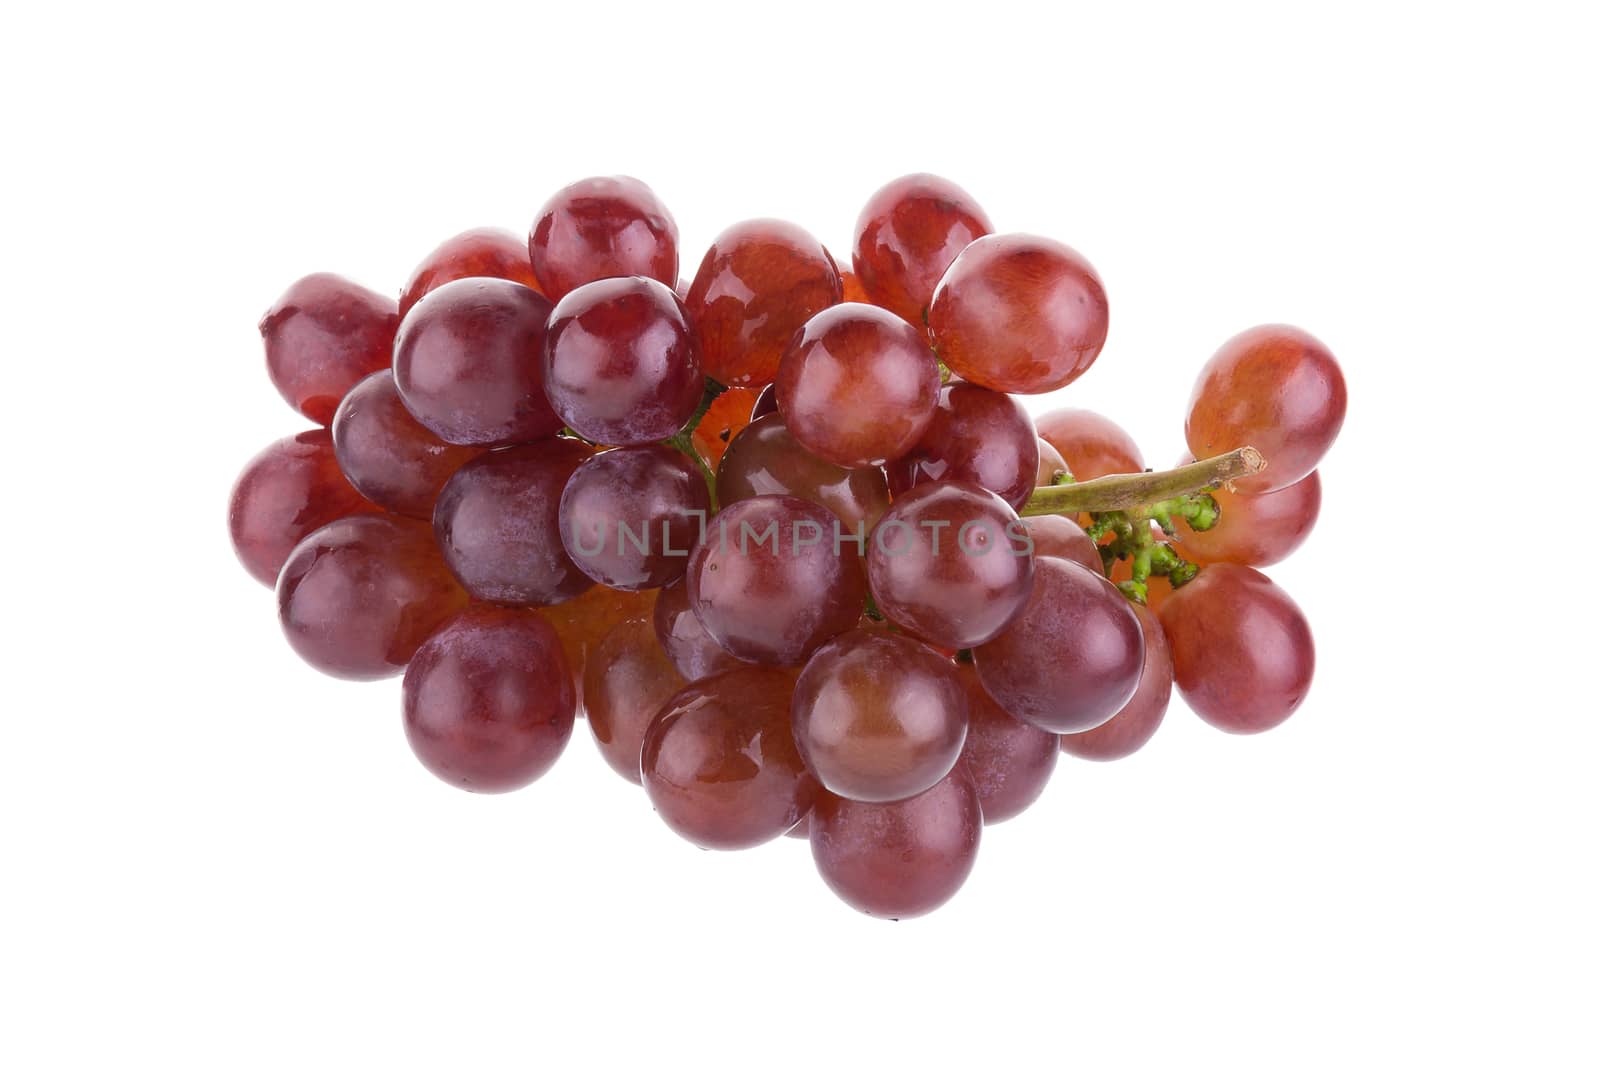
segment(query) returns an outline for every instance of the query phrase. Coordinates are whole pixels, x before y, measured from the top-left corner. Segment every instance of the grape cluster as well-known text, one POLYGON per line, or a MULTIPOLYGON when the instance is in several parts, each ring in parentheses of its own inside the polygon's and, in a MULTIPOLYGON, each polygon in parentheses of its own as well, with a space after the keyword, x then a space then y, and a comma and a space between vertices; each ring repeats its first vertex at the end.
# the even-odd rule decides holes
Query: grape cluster
POLYGON ((786 836, 808 838, 822 879, 855 908, 890 919, 924 914, 954 895, 972 868, 984 824, 1011 818, 1039 797, 1061 754, 1113 761, 1139 750, 1162 722, 1174 683, 1199 716, 1224 730, 1253 733, 1282 723, 1304 699, 1313 674, 1313 641, 1301 609, 1259 569, 1289 555, 1307 536, 1321 504, 1317 465, 1340 430, 1347 396, 1338 363, 1314 337, 1288 326, 1260 326, 1228 340, 1203 368, 1188 406, 1187 454, 1173 471, 1149 472, 1136 443, 1105 417, 1069 408, 1033 421, 1014 397, 1064 387, 1092 367, 1107 337, 1108 307, 1100 276, 1078 252, 1049 238, 997 233, 966 191, 938 177, 913 174, 879 189, 858 218, 848 267, 800 226, 762 218, 720 233, 690 281, 680 280, 677 226, 654 192, 633 178, 594 178, 563 188, 542 207, 527 239, 494 228, 463 232, 429 253, 395 301, 327 273, 296 281, 261 320, 269 376, 287 401, 320 426, 274 443, 248 463, 230 498, 230 534, 246 570, 274 588, 289 644, 317 669, 351 680, 403 675, 403 728, 420 762, 446 783, 487 794, 525 787, 553 765, 583 714, 607 764, 638 785, 670 828, 703 848, 742 849, 786 836))

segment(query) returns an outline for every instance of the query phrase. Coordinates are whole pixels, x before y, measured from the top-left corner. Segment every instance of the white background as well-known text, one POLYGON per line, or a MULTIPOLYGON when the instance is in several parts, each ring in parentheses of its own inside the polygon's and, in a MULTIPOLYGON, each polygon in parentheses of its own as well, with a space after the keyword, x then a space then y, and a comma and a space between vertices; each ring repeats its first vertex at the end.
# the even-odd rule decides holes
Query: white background
POLYGON ((1597 746, 1589 466, 1596 385, 1596 35, 1571 6, 1209 5, 651 5, 254 5, 29 5, 8 14, 3 52, 6 521, 4 744, 0 744, 0 1059, 12 1064, 665 1062, 1594 1063, 1597 746), (1059 236, 1095 262, 1111 295, 1112 335, 1100 362, 1057 403, 1096 407, 1131 429, 1155 464, 1175 458, 1192 374, 1222 339, 1258 321, 1288 320, 1319 334, 1343 360, 1352 396, 1345 433, 1324 467, 1325 515, 1307 548, 1273 573, 1309 613, 1319 642, 1319 678, 1298 716, 1264 737, 1229 738, 1176 706, 1149 749, 1118 765, 1062 764, 1043 802, 985 837, 976 873, 952 905, 899 925, 865 919, 831 897, 794 841, 743 854, 704 854, 672 836, 596 755, 584 725, 551 775, 523 793, 487 798, 452 792, 416 766, 399 730, 398 683, 341 684, 303 667, 280 640, 271 597, 234 563, 222 522, 230 479, 254 450, 302 427, 265 380, 255 321, 291 279, 328 268, 391 292, 442 237, 474 224, 524 228, 551 190, 589 173, 630 172, 651 183, 677 214, 687 275, 716 230, 750 215, 784 215, 844 250, 858 206, 884 180, 921 168, 950 176, 976 194, 999 226, 1059 236))

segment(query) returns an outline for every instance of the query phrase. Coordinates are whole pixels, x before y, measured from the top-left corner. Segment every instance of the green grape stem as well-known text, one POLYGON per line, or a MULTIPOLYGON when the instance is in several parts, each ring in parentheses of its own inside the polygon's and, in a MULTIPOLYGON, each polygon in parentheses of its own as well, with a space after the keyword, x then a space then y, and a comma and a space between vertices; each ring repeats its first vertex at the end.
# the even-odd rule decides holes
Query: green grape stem
MULTIPOLYGON (((1178 498, 1224 487, 1236 479, 1257 473, 1266 467, 1266 460, 1256 448, 1245 446, 1218 456, 1166 471, 1108 475, 1091 480, 1036 488, 1021 510, 1021 516, 1056 514, 1150 511, 1178 498)), ((1152 514, 1159 522, 1165 516, 1152 514)))

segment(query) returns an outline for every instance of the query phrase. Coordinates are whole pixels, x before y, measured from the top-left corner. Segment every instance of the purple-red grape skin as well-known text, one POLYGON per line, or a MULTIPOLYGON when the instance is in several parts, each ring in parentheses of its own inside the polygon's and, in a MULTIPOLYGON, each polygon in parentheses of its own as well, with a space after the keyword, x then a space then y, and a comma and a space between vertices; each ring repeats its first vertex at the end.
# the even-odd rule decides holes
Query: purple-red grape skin
POLYGON ((693 611, 686 582, 680 581, 661 590, 653 610, 653 626, 658 641, 668 657, 686 680, 693 681, 744 665, 744 661, 738 659, 716 642, 693 611))
POLYGON ((399 303, 399 313, 403 317, 423 296, 449 282, 465 278, 500 278, 536 289, 540 288, 533 273, 526 240, 505 228, 483 227, 464 231, 442 242, 417 266, 404 288, 399 303))
MULTIPOLYGON (((1231 562, 1260 568, 1279 562, 1291 555, 1309 536, 1320 513, 1322 493, 1319 473, 1315 470, 1292 484, 1271 492, 1218 492, 1214 494, 1220 509, 1219 519, 1211 529, 1204 531, 1183 530, 1181 545, 1184 557, 1200 564, 1231 562)), ((1179 463, 1193 462, 1186 454, 1179 463)))
POLYGON ((663 445, 610 449, 583 460, 567 482, 560 499, 559 524, 563 546, 572 563, 598 583, 628 590, 659 587, 682 578, 689 554, 711 509, 706 481, 696 462, 681 452, 663 445))
POLYGON ((1312 335, 1291 326, 1269 325, 1250 329, 1228 340, 1201 370, 1190 400, 1185 432, 1191 454, 1204 460, 1246 445, 1255 446, 1268 461, 1262 473, 1239 479, 1234 487, 1243 492, 1269 492, 1289 486, 1310 474, 1330 448, 1343 425, 1347 406, 1347 391, 1341 368, 1329 350, 1312 335))
POLYGON ((544 204, 531 227, 528 245, 532 267, 543 291, 556 301, 580 286, 599 279, 635 276, 654 279, 669 288, 678 282, 678 231, 672 216, 654 192, 640 180, 624 176, 587 178, 562 188, 544 204))
POLYGON ((1309 688, 1315 669, 1315 649, 1309 625, 1296 603, 1266 576, 1252 568, 1232 563, 1216 563, 1203 568, 1198 577, 1171 593, 1160 609, 1160 619, 1171 647, 1174 679, 1189 708, 1210 724, 1231 733, 1257 733, 1281 724, 1300 706, 1309 688))
POLYGON ((1024 529, 1011 508, 991 492, 959 483, 934 481, 914 488, 895 501, 869 539, 867 570, 872 594, 884 617, 939 647, 950 649, 968 648, 993 638, 1021 612, 1032 589, 1034 562, 1028 552, 1024 529))
POLYGON ((570 438, 558 438, 486 453, 465 465, 446 483, 435 508, 433 526, 446 563, 464 586, 478 599, 514 605, 547 605, 570 599, 591 586, 592 580, 572 561, 563 548, 559 520, 559 506, 563 489, 577 467, 592 454, 590 448, 570 438))
POLYGON ((921 333, 885 310, 863 304, 839 304, 814 315, 794 337, 777 370, 776 399, 786 425, 805 448, 832 462, 847 467, 881 464, 908 453, 928 428, 939 400, 939 365, 921 333))
POLYGON ((602 638, 589 658, 583 672, 583 701, 592 733, 606 763, 622 777, 634 783, 640 784, 640 760, 644 738, 649 726, 665 703, 687 684, 658 644, 650 619, 640 618, 621 622, 602 638))
POLYGON ((886 802, 906 799, 929 788, 947 775, 961 754, 967 727, 967 701, 952 662, 922 643, 900 634, 855 629, 832 640, 811 657, 797 680, 793 702, 793 729, 801 754, 824 787, 835 795, 863 801, 886 802))
POLYGON ((853 264, 860 288, 870 302, 893 312, 918 329, 924 328, 928 307, 941 277, 960 252, 973 241, 994 229, 986 213, 968 193, 948 180, 929 174, 910 174, 890 182, 872 195, 857 219, 853 241, 853 264))
POLYGON ((1124 595, 1103 576, 1065 560, 1043 556, 1035 561, 1033 589, 1024 609, 1012 624, 992 640, 972 649, 978 673, 986 690, 1009 713, 1040 728, 1057 734, 1087 731, 1109 720, 1134 695, 1144 663, 1144 641, 1138 618, 1124 595))
POLYGON ((439 625, 466 606, 468 596, 447 570, 426 524, 386 515, 361 515, 341 519, 320 528, 298 544, 285 563, 276 586, 280 622, 291 647, 306 661, 326 674, 353 680, 369 680, 401 674, 417 649, 439 625))
POLYGON ((1080 482, 1118 473, 1138 473, 1146 470, 1144 458, 1136 443, 1122 428, 1098 413, 1083 409, 1061 409, 1039 417, 1037 424, 1039 436, 1056 449, 1076 480, 1080 482))
POLYGON ((394 348, 394 374, 406 410, 435 435, 452 444, 494 446, 526 442, 554 435, 563 426, 546 399, 540 354, 552 305, 543 295, 528 287, 504 279, 468 278, 447 283, 424 296, 402 321, 394 348))
POLYGON ((641 756, 643 788, 658 813, 676 833, 705 849, 738 849, 751 847, 780 837, 808 813, 821 790, 797 751, 788 720, 793 673, 769 668, 747 667, 692 683, 669 699, 645 733, 641 756))
POLYGON ((1072 474, 1070 468, 1061 454, 1051 442, 1039 437, 1037 442, 1039 461, 1036 486, 1048 486, 1056 484, 1058 476, 1072 474))
POLYGON ((428 770, 447 783, 474 793, 500 793, 522 788, 542 776, 563 752, 573 729, 576 699, 572 675, 554 628, 533 611, 475 604, 433 633, 412 658, 404 676, 403 701, 405 733, 416 756, 428 770))
POLYGON ((1061 745, 1057 736, 1015 718, 998 705, 982 686, 974 667, 965 663, 959 667, 959 680, 968 697, 969 727, 960 759, 975 783, 986 826, 1010 819, 1033 804, 1042 794, 1058 762, 1061 745))
POLYGON ((685 302, 698 339, 707 375, 725 385, 759 387, 771 383, 792 337, 814 314, 840 301, 842 290, 836 267, 823 246, 803 228, 777 219, 758 219, 732 225, 716 238, 697 272, 685 302))
POLYGON ((853 627, 861 617, 866 591, 855 543, 843 540, 835 544, 835 517, 821 506, 789 496, 760 496, 736 503, 717 513, 690 559, 686 578, 690 602, 698 619, 717 643, 744 661, 797 667, 827 640, 853 627))
POLYGON ((1070 518, 1062 515, 1037 515, 1022 520, 1033 543, 1033 553, 1036 558, 1053 557, 1077 563, 1099 574, 1104 574, 1103 562, 1097 547, 1086 531, 1070 518))
POLYGON ((824 506, 839 520, 843 536, 870 531, 890 504, 890 494, 883 470, 876 467, 841 467, 806 450, 787 429, 780 415, 771 414, 757 419, 734 436, 717 469, 718 502, 724 507, 751 497, 769 495, 794 496, 824 506))
POLYGON ((565 424, 589 440, 610 445, 647 444, 672 436, 693 416, 705 392, 699 352, 680 301, 668 287, 650 279, 633 277, 593 281, 566 294, 551 312, 542 356, 543 376, 549 402, 565 424))
POLYGON ((966 768, 960 765, 934 787, 908 799, 885 804, 848 800, 822 791, 811 813, 810 837, 813 859, 825 883, 846 903, 872 916, 888 919, 912 918, 933 911, 954 896, 973 869, 982 835, 983 815, 975 783, 966 768))
POLYGON ((336 274, 320 273, 300 278, 281 295, 260 321, 269 377, 289 405, 320 425, 328 425, 345 393, 363 377, 390 364, 399 319, 396 302, 336 274))
POLYGON ((338 518, 376 511, 376 507, 353 488, 340 471, 329 431, 315 428, 275 442, 253 457, 238 476, 230 495, 228 522, 230 537, 239 560, 252 577, 270 587, 275 584, 283 564, 299 541, 315 530, 338 518))
POLYGON ((956 374, 968 381, 1002 392, 1043 393, 1062 387, 1083 374, 1093 363, 1105 342, 1108 326, 1108 307, 1102 282, 1084 257, 1058 241, 1024 234, 989 235, 972 242, 951 264, 939 284, 929 309, 928 323, 941 359, 956 374))
POLYGON ((1162 723, 1169 703, 1173 682, 1173 668, 1170 648, 1155 611, 1142 605, 1132 604, 1145 639, 1145 660, 1137 689, 1128 703, 1107 722, 1088 731, 1060 736, 1060 749, 1075 757, 1097 761, 1109 761, 1125 758, 1145 746, 1162 723))
POLYGON ((931 481, 952 481, 975 485, 995 493, 1014 508, 1021 508, 1034 490, 1039 471, 1039 440, 1028 414, 1012 396, 960 381, 943 385, 931 423, 910 452, 890 466, 891 486, 897 495, 915 485, 931 481))
POLYGON ((439 491, 454 472, 481 453, 481 448, 445 443, 410 416, 401 399, 391 370, 386 368, 363 379, 344 396, 332 424, 333 445, 340 469, 358 492, 384 509, 414 518, 430 519, 439 491))

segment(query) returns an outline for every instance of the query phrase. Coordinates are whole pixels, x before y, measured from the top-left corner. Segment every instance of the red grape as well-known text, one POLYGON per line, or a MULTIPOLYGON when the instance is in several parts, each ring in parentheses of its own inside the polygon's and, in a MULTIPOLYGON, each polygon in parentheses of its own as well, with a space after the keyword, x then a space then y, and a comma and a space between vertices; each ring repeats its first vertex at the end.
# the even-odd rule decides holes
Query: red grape
POLYGON ((435 632, 417 651, 406 670, 403 689, 404 722, 408 742, 423 765, 443 781, 471 792, 498 793, 518 789, 540 778, 563 752, 572 732, 576 699, 571 672, 554 629, 533 611, 475 604, 435 632))
POLYGON ((1097 546, 1084 529, 1071 519, 1062 515, 1038 515, 1022 520, 1033 543, 1034 558, 1053 557, 1077 563, 1101 575, 1105 574, 1102 559, 1097 546))
POLYGON ((284 564, 277 586, 279 619, 290 645, 306 661, 323 672, 347 679, 368 680, 400 674, 424 640, 442 623, 466 606, 467 594, 451 576, 425 523, 382 515, 359 515, 333 521, 301 540, 284 564))
POLYGON ((753 409, 758 396, 754 390, 732 387, 715 396, 691 435, 693 448, 709 467, 716 468, 731 442, 754 418, 753 409))
POLYGON ((336 412, 332 427, 333 446, 342 472, 362 495, 387 510, 416 518, 429 519, 440 489, 455 471, 482 452, 479 448, 445 443, 415 420, 403 405, 391 370, 386 368, 366 377, 348 392, 336 412))
POLYGON ((424 426, 446 442, 469 445, 503 445, 534 440, 555 434, 563 424, 546 399, 540 357, 551 307, 549 301, 533 289, 504 279, 470 278, 446 283, 420 300, 402 322, 395 345, 393 372, 405 407, 424 426))
POLYGON ((906 799, 931 787, 947 775, 960 755, 967 728, 967 701, 951 661, 916 640, 894 633, 853 630, 831 640, 812 656, 796 682, 793 704, 793 728, 802 756, 823 786, 836 795, 857 800, 884 802, 906 799))
POLYGON ((820 788, 800 758, 788 721, 793 674, 770 668, 747 667, 692 683, 670 698, 646 731, 640 758, 644 790, 658 813, 675 832, 705 849, 736 849, 751 847, 780 837, 810 811, 820 788))
POLYGON ((996 638, 974 649, 974 661, 985 689, 1012 715, 1053 733, 1072 733, 1091 729, 1109 720, 1134 694, 1144 664, 1144 643, 1139 621, 1124 595, 1101 575, 1063 560, 1046 557, 1037 559, 1032 593, 1019 617, 996 638))
POLYGON ((640 781, 640 757, 646 730, 664 704, 687 684, 658 644, 650 619, 631 619, 616 626, 601 640, 583 671, 583 701, 593 735, 604 759, 618 774, 637 785, 640 781))
POLYGON ((390 364, 398 321, 397 302, 335 274, 317 273, 298 280, 271 307, 260 322, 269 377, 291 407, 326 427, 343 396, 358 380, 390 364))
POLYGON ((670 287, 678 280, 678 228, 669 212, 649 186, 629 176, 593 177, 566 186, 545 203, 530 229, 529 250, 533 270, 544 292, 556 301, 581 285, 600 279, 636 276, 654 279, 670 287))
POLYGON ((630 592, 594 585, 576 597, 558 604, 542 606, 535 610, 556 629, 568 662, 572 667, 580 699, 579 713, 583 714, 582 699, 582 683, 585 667, 601 641, 614 629, 631 620, 650 617, 654 608, 656 591, 630 592))
POLYGON ((679 299, 665 286, 651 279, 633 277, 593 281, 563 296, 550 315, 543 360, 546 393, 552 406, 568 426, 590 440, 611 445, 644 444, 668 438, 684 426, 697 409, 705 389, 699 354, 679 299))
POLYGON ((694 612, 709 634, 726 649, 746 661, 780 665, 800 665, 826 640, 854 626, 860 617, 866 591, 855 543, 836 537, 836 519, 821 506, 789 496, 761 496, 738 502, 722 510, 708 526, 703 540, 690 558, 686 584, 694 612))
MULTIPOLYGON (((1319 515, 1322 496, 1319 473, 1314 471, 1289 486, 1270 492, 1259 493, 1241 492, 1216 494, 1221 514, 1216 523, 1207 531, 1185 530, 1180 537, 1183 557, 1198 563, 1230 562, 1263 568, 1290 556, 1308 537, 1319 515)), ((1193 462, 1192 457, 1185 455, 1179 465, 1193 462)))
POLYGON ((969 701, 969 725, 961 760, 974 779, 986 826, 998 823, 1019 814, 1039 798, 1055 769, 1061 748, 1056 735, 1019 720, 1001 708, 983 688, 974 667, 964 664, 959 667, 959 678, 969 701))
POLYGON ((889 310, 921 330, 926 320, 927 310, 940 279, 956 256, 977 238, 992 232, 988 216, 970 195, 950 181, 930 174, 911 174, 894 180, 877 191, 863 208, 855 227, 853 263, 862 289, 871 302, 889 310))
POLYGON ((850 800, 822 792, 811 813, 811 848, 819 873, 831 889, 846 902, 869 915, 889 919, 911 918, 932 911, 953 897, 973 869, 982 832, 983 817, 975 783, 966 768, 960 765, 933 787, 909 799, 883 804, 850 800))
POLYGON ((916 484, 933 481, 965 482, 994 492, 1014 508, 1020 508, 1033 492, 1039 471, 1038 438, 1028 414, 1013 397, 960 381, 943 385, 932 421, 909 454, 889 466, 892 486, 897 495, 916 484))
POLYGON ((775 385, 769 385, 761 391, 751 412, 751 423, 766 415, 778 413, 777 396, 775 385))
POLYGON ((869 583, 878 607, 886 618, 942 648, 963 649, 993 638, 1015 618, 1027 601, 1033 578, 1033 558, 1028 554, 1025 530, 1010 507, 990 492, 958 483, 933 482, 912 489, 894 502, 871 536, 867 555, 869 583))
POLYGON ((1040 436, 1037 440, 1039 459, 1035 486, 1048 486, 1056 484, 1058 476, 1072 474, 1065 460, 1053 444, 1040 436))
POLYGON ((685 301, 709 376, 723 384, 758 387, 771 383, 792 336, 817 312, 840 301, 841 287, 834 263, 818 241, 799 226, 773 219, 760 219, 732 225, 717 237, 699 268, 685 301))
POLYGON ((399 302, 399 312, 402 317, 427 293, 449 282, 465 278, 497 278, 512 281, 538 290, 539 286, 532 270, 527 241, 508 230, 491 226, 467 230, 448 239, 435 248, 417 267, 408 281, 399 302))
POLYGON ((1160 619, 1172 651, 1174 678, 1187 703, 1203 720, 1231 733, 1257 733, 1271 728, 1286 720, 1304 700, 1314 674, 1315 654, 1311 631, 1302 612, 1290 597, 1261 572, 1239 564, 1219 563, 1205 567, 1197 577, 1173 592, 1160 609, 1160 619))
POLYGON ((718 467, 717 476, 719 503, 724 506, 757 496, 788 494, 826 507, 840 521, 843 536, 870 532, 890 503, 889 490, 881 467, 842 467, 821 458, 802 447, 786 427, 780 415, 773 414, 754 421, 734 438, 718 467))
POLYGON ((1170 699, 1173 677, 1171 651, 1155 611, 1142 605, 1133 604, 1133 609, 1138 617, 1145 642, 1144 664, 1137 689, 1128 703, 1107 722, 1088 731, 1060 736, 1060 746, 1063 751, 1080 758, 1101 761, 1121 759, 1139 750, 1148 742, 1162 722, 1170 699))
POLYGON ((432 520, 439 545, 452 572, 477 599, 520 605, 544 605, 572 598, 590 586, 591 580, 564 551, 559 520, 561 492, 578 465, 592 454, 589 448, 569 438, 557 438, 484 454, 461 468, 446 484, 439 497, 432 520))
POLYGON ((658 587, 681 578, 711 507, 705 477, 693 459, 668 446, 652 445, 608 450, 584 460, 570 477, 561 495, 559 513, 561 540, 568 556, 576 566, 596 582, 622 589, 658 587))
POLYGON ((1311 472, 1330 448, 1343 425, 1347 403, 1346 387, 1340 366, 1326 347, 1309 334, 1290 326, 1270 325, 1250 329, 1227 341, 1202 369, 1192 395, 1185 430, 1190 452, 1201 460, 1250 444, 1267 459, 1267 469, 1236 482, 1240 491, 1269 492, 1292 484, 1311 472))
POLYGON ((980 385, 1006 392, 1041 393, 1060 388, 1083 374, 1098 356, 1107 334, 1108 308, 1102 283, 1090 264, 1074 250, 1054 240, 1019 234, 985 236, 973 242, 950 265, 933 297, 927 320, 940 358, 956 375, 980 385))
POLYGON ((814 315, 794 338, 779 367, 776 388, 777 403, 788 428, 807 449, 835 463, 851 467, 882 463, 909 452, 929 425, 938 402, 940 386, 938 364, 919 331, 882 309, 860 304, 841 304, 814 315))
POLYGON ((653 627, 658 641, 676 668, 686 679, 693 681, 743 665, 743 661, 739 660, 717 643, 700 621, 690 605, 687 582, 678 582, 661 590, 653 610, 653 627))
POLYGON ((840 268, 839 272, 842 293, 841 302, 858 303, 871 303, 870 298, 862 287, 856 274, 848 269, 840 268))
POLYGON ((283 564, 299 541, 316 529, 336 519, 378 510, 351 486, 339 469, 329 431, 315 428, 275 442, 252 458, 235 482, 230 497, 228 521, 230 537, 239 560, 253 577, 270 587, 275 584, 283 564))
POLYGON ((1038 434, 1057 450, 1076 481, 1085 481, 1117 473, 1138 473, 1146 470, 1144 459, 1137 445, 1129 435, 1112 421, 1097 413, 1083 409, 1063 409, 1042 416, 1038 421, 1038 434))

